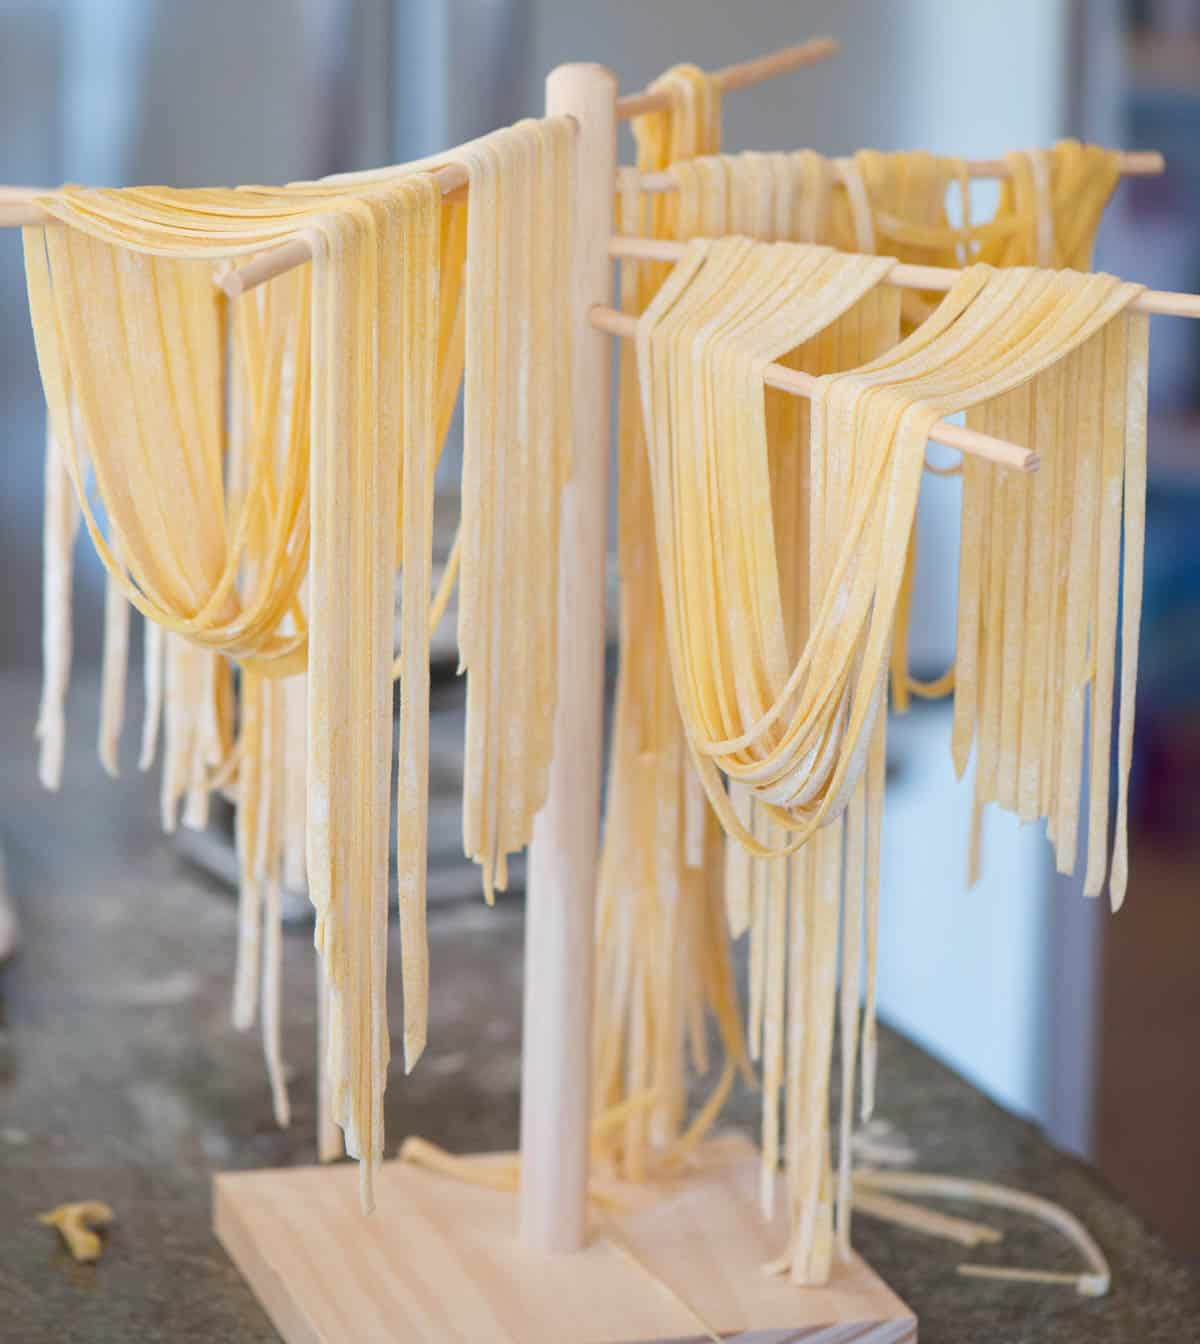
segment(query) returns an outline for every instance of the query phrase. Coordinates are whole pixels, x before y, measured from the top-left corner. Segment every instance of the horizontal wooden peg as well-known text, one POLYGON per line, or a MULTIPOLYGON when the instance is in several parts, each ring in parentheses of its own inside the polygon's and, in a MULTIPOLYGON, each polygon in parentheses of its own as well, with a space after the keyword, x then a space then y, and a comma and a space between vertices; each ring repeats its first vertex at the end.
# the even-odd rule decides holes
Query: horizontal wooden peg
MULTIPOLYGON (((678 241, 615 235, 610 242, 609 253, 613 258, 646 261, 675 262, 683 256, 687 243, 678 241)), ((955 268, 896 263, 888 273, 884 283, 902 288, 926 291, 948 291, 962 273, 955 268)), ((1146 290, 1129 306, 1132 310, 1151 314, 1184 317, 1195 319, 1200 318, 1200 295, 1169 291, 1146 290)))
POLYGON ((51 224, 51 216, 46 214, 42 207, 36 205, 29 200, 6 200, 0 195, 0 228, 25 228, 31 224, 51 224))
MULTIPOLYGON (((1156 150, 1124 152, 1120 157, 1120 169, 1122 177, 1142 177, 1162 175, 1166 167, 1164 155, 1156 150)), ((967 175, 973 179, 999 179, 1009 176, 1009 168, 1003 159, 976 159, 967 161, 967 175)), ((669 171, 642 174, 638 180, 638 189, 645 194, 668 194, 678 189, 678 182, 669 171)))
MULTIPOLYGON (((750 87, 768 80, 829 59, 839 51, 839 45, 833 37, 823 36, 715 71, 714 80, 723 92, 750 87)), ((668 94, 662 90, 647 90, 640 93, 618 98, 616 106, 618 120, 626 120, 653 111, 666 109, 669 105, 668 94)))
MULTIPOLYGON (((1037 471, 1041 459, 1036 452, 1011 442, 944 421, 938 424, 930 436, 931 440, 969 455, 1024 472, 1037 471)), ((812 375, 777 364, 769 364, 764 375, 765 384, 792 394, 811 398, 817 390, 818 380, 812 375)), ((636 334, 637 320, 634 316, 602 306, 593 306, 588 315, 594 327, 627 340, 636 334)))
MULTIPOLYGON (((266 249, 250 261, 238 266, 227 266, 215 276, 215 282, 231 299, 312 259, 311 243, 305 237, 297 237, 266 249)), ((20 227, 55 223, 56 219, 36 203, 38 198, 53 195, 53 189, 0 187, 0 227, 20 227)), ((450 197, 467 186, 467 169, 461 165, 452 163, 429 170, 437 180, 444 197, 450 197)))
MULTIPOLYGON (((305 238, 299 237, 268 250, 243 265, 226 270, 215 277, 215 283, 232 299, 312 259, 311 243, 305 238)), ((448 164, 430 171, 437 180, 443 196, 448 197, 467 186, 468 177, 466 168, 458 164, 448 164)))

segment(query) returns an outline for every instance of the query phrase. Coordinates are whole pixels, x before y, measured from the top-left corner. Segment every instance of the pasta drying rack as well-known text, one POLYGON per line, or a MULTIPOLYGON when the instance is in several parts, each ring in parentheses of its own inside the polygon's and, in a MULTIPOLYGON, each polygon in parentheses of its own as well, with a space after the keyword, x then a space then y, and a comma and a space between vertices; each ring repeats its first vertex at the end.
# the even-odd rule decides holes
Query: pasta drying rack
MULTIPOLYGON (((588 1224, 593 929, 601 788, 606 530, 610 421, 611 341, 591 314, 610 301, 617 122, 663 105, 655 91, 619 99, 613 73, 598 64, 571 64, 552 71, 547 82, 546 113, 573 116, 578 126, 576 244, 570 281, 574 295, 573 472, 562 501, 557 707, 549 795, 537 819, 528 861, 519 1195, 438 1175, 395 1159, 376 1177, 377 1209, 369 1218, 359 1211, 357 1173, 348 1166, 223 1174, 214 1179, 214 1220, 217 1234, 288 1343, 318 1340, 518 1341, 522 1344, 607 1344, 771 1332, 755 1338, 899 1344, 916 1338, 915 1316, 859 1258, 839 1265, 825 1288, 800 1288, 761 1271, 783 1249, 784 1225, 767 1225, 758 1209, 758 1156, 748 1140, 727 1136, 707 1143, 688 1177, 656 1186, 613 1187, 618 1209, 588 1224)), ((827 57, 836 44, 821 39, 721 72, 724 89, 743 87, 827 57)), ((237 292, 305 259, 281 249, 237 271, 229 287, 237 292)), ((499 1173, 510 1157, 472 1159, 499 1173)))
MULTIPOLYGON (((536 823, 528 858, 519 1183, 517 1198, 505 1189, 512 1155, 469 1158, 492 1186, 445 1177, 396 1159, 377 1178, 378 1209, 369 1219, 359 1213, 356 1172, 345 1167, 228 1174, 214 1179, 216 1232, 289 1343, 321 1339, 511 1340, 516 1344, 608 1344, 738 1336, 757 1340, 899 1344, 917 1339, 916 1316, 859 1257, 837 1258, 825 1287, 801 1287, 762 1271, 786 1247, 784 1219, 765 1220, 758 1199, 759 1156, 749 1140, 728 1135, 707 1141, 684 1176, 657 1184, 606 1187, 605 1213, 588 1218, 594 915, 601 793, 607 495, 610 442, 611 335, 631 336, 635 320, 610 308, 613 257, 676 260, 679 244, 613 236, 617 122, 666 105, 658 90, 620 98, 614 74, 597 64, 558 67, 547 78, 546 114, 571 116, 577 124, 576 233, 571 277, 574 333, 573 471, 562 498, 556 720, 548 796, 536 823)), ((718 72, 723 91, 745 87, 829 57, 837 44, 824 37, 718 72)), ((1026 448, 942 421, 931 436, 963 452, 1021 470, 1037 469, 1037 456, 1026 448)), ((306 259, 303 245, 286 244, 225 277, 226 291, 234 295, 306 259)), ((941 268, 897 265, 888 283, 929 290, 948 289, 957 273, 941 268)), ((1146 291, 1132 305, 1145 311, 1200 318, 1198 296, 1146 291)), ((773 364, 765 381, 799 395, 812 393, 808 375, 773 364)), ((1161 154, 1124 154, 1123 174, 1161 173, 1161 154)), ((972 176, 1000 176, 1005 164, 979 160, 969 166, 972 176)), ((670 190, 672 182, 643 176, 641 190, 670 190)))
MULTIPOLYGON (((761 1270, 782 1252, 786 1228, 759 1212, 757 1153, 747 1140, 726 1136, 704 1144, 686 1175, 660 1184, 605 1188, 615 1198, 589 1207, 593 937, 602 765, 606 527, 610 436, 611 334, 629 336, 634 319, 610 310, 612 257, 674 260, 677 243, 613 237, 617 122, 665 106, 665 95, 653 90, 621 99, 613 74, 598 64, 572 64, 556 68, 547 80, 547 113, 573 117, 577 127, 576 234, 571 276, 574 331, 573 473, 562 498, 555 746, 546 804, 537 818, 528 860, 519 1193, 511 1191, 512 1155, 473 1157, 480 1182, 464 1182, 396 1160, 376 1177, 377 1211, 369 1218, 359 1212, 357 1172, 349 1166, 219 1174, 214 1181, 214 1222, 218 1236, 289 1344, 318 1340, 518 1341, 522 1344, 609 1344, 752 1335, 757 1340, 899 1344, 916 1339, 916 1317, 860 1258, 837 1259, 827 1286, 803 1289, 761 1270)), ((817 40, 718 72, 723 90, 745 87, 823 59, 837 50, 830 38, 817 40)), ((961 450, 1022 470, 1037 467, 1033 452, 944 422, 933 436, 961 450)), ((278 247, 222 278, 231 296, 309 259, 308 245, 298 240, 278 247)), ((25 192, 0 189, 0 224, 45 223, 46 217, 25 192)), ((888 282, 929 290, 948 287, 955 273, 930 267, 895 266, 888 282)), ((1145 311, 1200 317, 1197 296, 1146 292, 1134 304, 1145 311)), ((766 382, 804 396, 812 390, 806 374, 771 365, 766 382)), ((1161 172, 1161 155, 1125 155, 1125 173, 1161 172)), ((974 176, 1003 173, 1003 164, 975 163, 974 176)), ((672 182, 643 177, 642 190, 668 190, 672 182)))

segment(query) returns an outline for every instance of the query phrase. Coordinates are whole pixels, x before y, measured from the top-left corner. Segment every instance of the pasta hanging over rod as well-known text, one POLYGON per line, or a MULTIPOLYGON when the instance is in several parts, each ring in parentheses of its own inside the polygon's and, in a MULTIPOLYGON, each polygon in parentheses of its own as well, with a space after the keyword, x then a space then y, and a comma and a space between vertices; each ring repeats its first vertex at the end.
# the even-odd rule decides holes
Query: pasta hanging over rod
MULTIPOLYGON (((794 1231, 787 1266, 802 1281, 822 1281, 829 1272, 837 1202, 837 1243, 848 1250, 850 1117, 854 1084, 866 885, 878 879, 875 808, 882 796, 882 700, 926 437, 937 418, 1011 395, 1100 339, 1124 349, 1125 385, 1144 388, 1144 348, 1121 340, 1125 308, 1140 291, 1109 277, 972 267, 912 335, 851 371, 822 378, 811 410, 805 615, 799 633, 784 608, 789 557, 775 532, 762 374, 767 363, 825 331, 885 278, 890 261, 732 239, 693 243, 638 324, 638 355, 672 679, 693 762, 724 828, 752 854, 779 856, 767 891, 768 921, 752 950, 752 1037, 762 1031, 766 1105, 773 1105, 783 1064, 779 1041, 788 1040, 785 1161, 794 1231), (837 1188, 830 1173, 827 1103, 840 923, 844 1098, 837 1188), (744 818, 747 792, 756 804, 752 826, 744 818), (783 987, 783 947, 789 948, 787 991, 783 987)), ((1135 458, 1144 451, 1144 420, 1111 405, 1095 412, 1135 458)), ((765 1150, 773 1156, 776 1120, 764 1115, 765 1150)))
POLYGON ((1082 780, 1087 779, 1085 895, 1099 895, 1107 871, 1113 719, 1119 692, 1116 777, 1117 801, 1110 879, 1111 907, 1120 909, 1127 886, 1127 817, 1140 620, 1145 501, 1145 424, 1148 317, 1135 313, 1124 323, 1112 323, 1039 379, 970 414, 970 424, 1023 434, 1043 454, 1043 469, 1030 481, 964 464, 952 756, 961 777, 975 748, 975 816, 972 831, 972 879, 979 870, 981 811, 991 801, 1029 821, 1045 816, 1059 872, 1070 873, 1077 859, 1082 780))
MULTIPOLYGON (((864 150, 847 159, 827 159, 809 150, 788 154, 747 154, 705 158, 673 166, 681 238, 739 233, 755 238, 823 242, 851 251, 886 252, 911 263, 959 266, 974 259, 998 265, 1038 264, 1090 269, 1091 245, 1103 210, 1119 177, 1119 154, 1103 148, 1061 140, 1052 150, 1016 151, 1005 156, 1008 171, 997 210, 988 221, 973 222, 966 161, 918 152, 884 153, 864 150), (948 193, 957 186, 963 223, 953 226, 946 208, 948 193)), ((905 710, 911 692, 927 696, 943 694, 953 686, 953 672, 936 682, 926 684, 909 676, 904 653, 914 565, 910 560, 902 602, 892 678, 893 706, 905 710)), ((928 313, 938 299, 906 290, 903 298, 907 327, 928 313)))
MULTIPOLYGON (((593 1075, 593 1101, 599 1151, 632 1180, 678 1162, 704 1137, 740 1071, 750 1073, 722 907, 721 836, 690 765, 669 679, 653 543, 653 523, 633 350, 620 352, 618 420, 618 565, 620 584, 620 652, 608 773, 607 804, 598 895, 593 1075), (706 1017, 715 1019, 724 1059, 712 1093, 691 1123, 687 1122, 687 1057, 701 1073, 709 1067, 706 1017)), ((638 169, 649 172, 720 148, 720 90, 713 78, 692 66, 678 66, 651 86, 668 94, 669 107, 634 119, 638 169)), ((624 174, 616 208, 623 231, 675 237, 676 203, 668 197, 644 198, 636 191, 636 173, 624 174)), ((670 270, 665 265, 639 264, 623 268, 620 300, 626 312, 640 313, 670 270)))
MULTIPOLYGON (((424 911, 433 478, 466 356, 464 515, 451 572, 461 568, 460 641, 469 690, 466 848, 484 867, 485 890, 504 883, 506 855, 525 844, 545 791, 555 699, 553 680, 557 576, 532 543, 553 534, 569 462, 570 299, 558 282, 571 250, 573 123, 562 118, 523 123, 441 157, 466 169, 468 202, 446 200, 426 165, 391 170, 360 182, 214 191, 64 189, 46 203, 61 224, 25 230, 31 309, 54 435, 47 505, 55 623, 41 723, 44 777, 57 776, 69 632, 70 483, 110 580, 111 675, 102 750, 114 762, 123 670, 119 594, 167 635, 148 639, 143 765, 153 758, 161 714, 165 731, 163 822, 204 825, 210 788, 235 789, 242 888, 234 1017, 245 1027, 256 1013, 256 964, 263 958, 263 1029, 277 1116, 288 1113, 279 1048, 279 906, 284 867, 296 874, 301 835, 327 985, 327 1092, 350 1154, 360 1157, 365 1206, 382 1152, 382 1100, 388 1057, 385 987, 393 662, 400 679, 397 841, 408 1067, 425 1046, 428 982, 424 911), (266 249, 300 233, 312 244, 313 264, 240 299, 232 311, 232 370, 225 369, 227 315, 212 284, 212 262, 266 249), (306 708, 307 763, 287 747, 296 706, 306 708), (401 651, 393 650, 393 585, 401 569, 401 651), (227 657, 240 664, 240 704, 235 724, 227 657), (89 467, 109 530, 105 534, 84 483, 89 467), (298 777, 305 778, 307 819, 297 819, 298 777), (226 379, 232 377, 231 425, 224 425, 226 379)), ((450 583, 434 598, 433 615, 444 609, 450 583)))
MULTIPOLYGON (((703 156, 670 166, 678 238, 719 237, 734 233, 763 240, 825 243, 846 251, 887 254, 907 263, 957 268, 977 261, 999 266, 1034 265, 1090 270, 1095 232, 1120 175, 1120 154, 1105 148, 1064 139, 1049 150, 1014 151, 1004 156, 1007 170, 997 207, 989 219, 974 219, 966 160, 913 151, 886 153, 865 149, 848 158, 829 159, 812 151, 703 156), (953 224, 947 203, 957 193, 961 223, 953 224)), ((892 707, 907 710, 912 693, 930 699, 947 693, 954 687, 953 669, 933 683, 914 679, 907 666, 907 635, 915 565, 915 542, 902 591, 891 675, 892 707)), ((902 297, 905 332, 925 318, 937 304, 940 296, 906 289, 902 297)))
MULTIPOLYGON (((600 978, 596 1012, 596 1100, 598 1121, 609 1107, 628 1106, 627 1123, 615 1134, 610 1153, 633 1174, 646 1169, 647 1129, 655 1106, 656 1148, 661 1157, 682 1131, 685 1041, 681 1032, 668 1044, 667 1034, 685 1019, 676 1011, 669 951, 652 954, 649 947, 676 948, 694 964, 722 968, 729 957, 719 923, 710 925, 717 943, 705 954, 691 953, 686 914, 673 914, 679 891, 693 891, 684 908, 726 899, 733 936, 751 926, 751 967, 761 973, 767 934, 756 912, 766 912, 770 864, 729 848, 722 877, 700 860, 697 818, 705 818, 688 764, 675 750, 686 821, 671 820, 676 790, 665 784, 673 707, 647 677, 661 674, 654 568, 643 559, 652 543, 636 407, 631 407, 631 351, 622 351, 620 404, 621 496, 619 545, 622 587, 621 657, 600 897, 600 978), (681 827, 695 870, 667 859, 670 833, 681 827), (646 950, 619 950, 620 941, 633 942, 636 927, 646 950), (650 969, 643 980, 636 967, 643 954, 650 969)), ((1048 237, 1062 240, 1056 261, 1084 262, 1098 218, 1116 180, 1118 155, 1065 140, 1052 149, 1008 155, 1010 175, 992 220, 972 220, 966 161, 920 153, 862 152, 848 159, 829 159, 808 149, 788 154, 701 152, 696 128, 710 128, 709 144, 717 144, 719 127, 710 112, 717 96, 697 70, 671 71, 672 105, 636 127, 639 170, 622 177, 618 209, 621 233, 682 239, 738 234, 762 239, 829 243, 848 251, 886 252, 916 263, 960 266, 979 254, 1007 264, 1048 260, 1040 248, 1048 237), (643 176, 665 170, 675 179, 676 190, 643 197, 637 187, 643 176), (947 200, 958 187, 963 222, 953 226, 947 200)), ((910 544, 892 654, 892 692, 896 708, 906 708, 910 693, 940 694, 953 685, 953 675, 926 685, 908 673, 906 651, 915 544, 910 544)), ((669 272, 663 264, 625 262, 621 307, 640 313, 669 272)), ((770 392, 772 444, 787 442, 806 412, 783 394, 770 392)), ((903 331, 929 314, 938 297, 903 291, 903 331)), ((701 997, 687 1011, 695 1065, 705 1067, 701 997)), ((688 1134, 695 1141, 711 1121, 734 1073, 727 1065, 712 1101, 688 1134)), ((719 1011, 727 1060, 745 1061, 730 1041, 737 1017, 719 1011)), ((877 918, 871 907, 864 914, 868 958, 873 963, 877 918)), ((754 805, 747 796, 736 801, 744 822, 751 826, 754 805)), ((873 1061, 864 1086, 868 1114, 874 1093, 873 1061)), ((873 1003, 868 1003, 863 1035, 873 1042, 873 1003)), ((706 998, 720 1003, 721 977, 706 998)), ((757 1055, 760 1040, 751 1031, 750 1052, 757 1055)))

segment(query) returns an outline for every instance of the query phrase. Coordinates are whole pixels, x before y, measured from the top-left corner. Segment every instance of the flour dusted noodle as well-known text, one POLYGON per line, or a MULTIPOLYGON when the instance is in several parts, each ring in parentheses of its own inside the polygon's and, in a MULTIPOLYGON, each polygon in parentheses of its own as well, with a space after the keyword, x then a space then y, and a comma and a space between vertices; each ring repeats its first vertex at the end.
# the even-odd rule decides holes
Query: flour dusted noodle
MULTIPOLYGON (((39 358, 62 463, 110 578, 112 653, 103 750, 112 761, 122 654, 118 593, 166 634, 147 639, 147 691, 141 761, 151 762, 163 724, 163 824, 204 825, 211 788, 235 790, 242 883, 235 1016, 245 1026, 257 1014, 261 976, 264 1044, 278 1118, 288 1113, 279 1048, 279 893, 285 875, 307 880, 325 964, 326 1096, 352 1154, 362 1158, 364 1203, 382 1152, 382 1097, 388 1054, 384 993, 393 661, 400 675, 401 739, 398 815, 407 1062, 414 1063, 424 1042, 427 984, 423 921, 427 770, 429 587, 433 476, 467 348, 484 364, 468 399, 473 423, 490 426, 484 474, 508 468, 512 500, 525 499, 531 531, 554 520, 568 462, 569 297, 532 259, 541 243, 565 270, 570 240, 572 127, 565 118, 501 132, 499 186, 508 212, 496 255, 510 285, 505 305, 488 307, 484 266, 465 276, 471 212, 482 253, 497 216, 443 199, 440 184, 418 165, 353 185, 299 184, 285 189, 64 191, 46 204, 65 226, 26 230, 27 267, 39 358), (267 248, 301 232, 314 251, 313 268, 283 276, 226 309, 212 283, 211 262, 267 248), (306 762, 287 749, 289 718, 306 714, 306 762), (399 566, 403 582, 400 654, 392 648, 393 583, 399 566), (236 735, 228 658, 241 664, 236 735), (510 333, 510 352, 496 363, 495 322, 510 333), (89 466, 107 526, 83 487, 89 466), (224 426, 226 378, 231 376, 232 434, 224 426), (308 816, 297 815, 302 780, 308 816), (288 688, 304 674, 300 700, 288 688)), ((552 644, 557 574, 534 551, 466 527, 454 551, 465 574, 507 565, 488 602, 489 643, 466 658, 477 694, 522 637, 505 620, 514 591, 541 641, 504 674, 525 718, 488 717, 482 730, 492 765, 481 785, 489 819, 478 854, 502 882, 504 854, 522 845, 544 792, 555 691, 537 651, 552 644)), ((65 665, 60 638, 47 667, 45 774, 51 776, 65 665)), ((61 574, 69 516, 55 503, 52 554, 61 574)), ((477 145, 446 156, 467 164, 477 145)))
MULTIPOLYGON (((786 622, 770 496, 763 373, 768 361, 818 335, 832 348, 836 320, 885 278, 889 262, 808 249, 730 241, 693 244, 639 322, 638 348, 665 616, 675 693, 695 765, 724 828, 754 854, 812 853, 796 884, 800 927, 784 935, 769 884, 752 886, 751 903, 772 919, 753 975, 766 980, 752 1000, 752 1032, 762 1015, 765 1106, 776 1104, 780 1001, 790 1004, 785 1154, 793 1235, 787 1264, 798 1279, 818 1282, 827 1275, 835 1244, 833 1210, 838 1205, 837 1242, 848 1247, 850 1188, 845 1141, 837 1184, 832 1176, 827 1107, 841 933, 843 1066, 853 1094, 865 916, 876 899, 878 854, 867 819, 882 793, 881 702, 927 435, 940 416, 986 403, 1008 408, 1038 375, 1109 335, 1138 289, 1104 277, 973 267, 911 336, 852 370, 820 380, 810 414, 807 621, 794 648, 781 641, 786 622), (747 791, 764 820, 748 826, 725 792, 724 777, 747 791), (794 990, 780 995, 777 945, 787 942, 794 990)), ((764 1149, 772 1157, 778 1141, 774 1116, 764 1115, 764 1149)), ((852 1096, 845 1099, 840 1135, 849 1138, 852 1096)), ((1003 722, 1004 695, 991 698, 996 724, 1003 722)))

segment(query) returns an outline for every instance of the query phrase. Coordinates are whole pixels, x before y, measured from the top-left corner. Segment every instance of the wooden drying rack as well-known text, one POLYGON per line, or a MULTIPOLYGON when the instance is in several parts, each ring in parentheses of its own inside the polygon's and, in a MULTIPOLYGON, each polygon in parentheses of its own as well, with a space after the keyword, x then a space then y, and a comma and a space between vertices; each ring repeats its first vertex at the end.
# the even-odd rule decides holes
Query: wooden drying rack
MULTIPOLYGON (((680 243, 613 236, 617 122, 667 105, 663 91, 619 97, 613 73, 597 64, 559 66, 547 79, 546 114, 571 116, 577 124, 577 226, 572 272, 574 348, 573 473, 562 499, 555 745, 546 804, 536 819, 528 863, 519 1189, 516 1238, 511 1194, 434 1175, 398 1161, 386 1163, 377 1183, 379 1210, 369 1219, 358 1213, 356 1174, 347 1166, 221 1175, 213 1183, 216 1231, 288 1341, 336 1338, 520 1341, 524 1344, 595 1344, 786 1328, 813 1344, 853 1334, 865 1344, 916 1340, 916 1318, 859 1258, 837 1264, 829 1286, 802 1290, 761 1273, 761 1264, 779 1253, 784 1228, 763 1222, 757 1203, 758 1158, 745 1139, 713 1139, 684 1179, 649 1187, 613 1187, 624 1211, 607 1216, 587 1247, 594 921, 602 768, 605 573, 612 335, 631 336, 636 319, 610 309, 612 257, 674 261, 680 243)), ((829 58, 838 48, 831 38, 820 38, 717 72, 722 90, 742 89, 829 58)), ((216 278, 231 298, 311 258, 311 244, 301 235, 216 278)), ((1035 469, 1037 457, 1022 447, 943 422, 934 437, 950 446, 1020 469, 1035 469)), ((38 201, 51 193, 0 188, 0 226, 51 223, 38 201)), ((885 282, 925 290, 947 289, 957 273, 943 268, 895 265, 885 282)), ((1146 311, 1200 317, 1200 297, 1147 291, 1135 305, 1146 311)), ((799 395, 811 395, 811 378, 771 365, 765 381, 799 395)), ((467 186, 461 166, 431 166, 447 196, 467 186)), ((1124 173, 1162 172, 1160 154, 1125 155, 1124 173)), ((671 189, 670 175, 647 175, 640 184, 647 192, 671 189)), ((971 176, 1000 175, 1003 162, 972 163, 971 176)))

